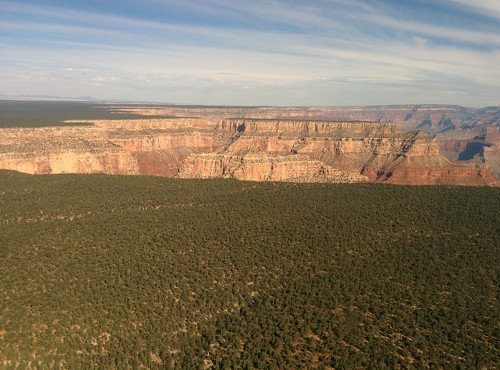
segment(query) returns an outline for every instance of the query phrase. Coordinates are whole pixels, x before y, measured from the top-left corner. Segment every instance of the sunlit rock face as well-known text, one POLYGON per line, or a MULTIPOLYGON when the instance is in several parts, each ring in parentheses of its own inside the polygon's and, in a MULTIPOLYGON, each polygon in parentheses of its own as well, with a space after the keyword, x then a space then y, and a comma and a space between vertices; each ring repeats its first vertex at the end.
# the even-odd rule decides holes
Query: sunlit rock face
MULTIPOLYGON (((154 115, 162 114, 176 116, 198 117, 215 120, 226 118, 265 119, 294 120, 353 121, 390 122, 405 130, 421 130, 436 139, 441 155, 453 162, 474 168, 481 167, 481 172, 485 171, 483 167, 488 166, 496 176, 500 176, 500 153, 498 140, 493 138, 492 133, 499 132, 500 126, 500 107, 468 108, 455 105, 422 105, 415 105, 355 106, 344 107, 340 106, 308 107, 195 107, 177 106, 148 108, 134 107, 119 107, 126 112, 154 115)), ((270 148, 275 151, 280 148, 270 148)))
POLYGON ((257 181, 338 182, 379 182, 409 184, 499 185, 494 171, 500 171, 499 126, 495 123, 499 112, 493 108, 465 117, 464 107, 397 106, 389 107, 235 108, 195 107, 144 108, 120 107, 125 111, 143 114, 145 119, 115 120, 94 120, 87 126, 69 126, 38 128, 20 128, 0 129, 0 168, 36 174, 57 173, 94 173, 155 175, 186 178, 211 178, 218 177, 257 181), (160 113, 176 118, 147 118, 160 113), (426 131, 407 131, 418 127, 426 131))
POLYGON ((215 131, 233 131, 234 134, 228 144, 220 148, 217 153, 205 154, 191 154, 184 162, 179 171, 179 177, 198 177, 202 178, 227 177, 259 181, 290 181, 307 178, 319 181, 348 182, 367 181, 406 184, 447 184, 492 185, 496 180, 490 169, 464 166, 452 163, 439 154, 439 147, 436 140, 421 132, 409 132, 398 128, 395 124, 374 122, 348 122, 252 119, 223 120, 216 125, 215 131))

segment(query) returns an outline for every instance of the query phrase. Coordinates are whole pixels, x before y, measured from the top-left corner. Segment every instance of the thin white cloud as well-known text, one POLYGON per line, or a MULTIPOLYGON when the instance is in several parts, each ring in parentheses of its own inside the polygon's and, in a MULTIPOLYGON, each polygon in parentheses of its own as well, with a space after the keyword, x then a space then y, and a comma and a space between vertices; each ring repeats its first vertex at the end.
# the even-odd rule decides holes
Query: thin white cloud
MULTIPOLYGON (((500 33, 448 27, 422 22, 408 20, 386 15, 380 10, 358 1, 352 2, 360 11, 345 11, 341 12, 342 17, 348 17, 344 22, 335 21, 326 15, 321 15, 321 9, 309 7, 292 7, 276 2, 270 2, 271 9, 265 8, 258 2, 229 2, 217 0, 212 0, 201 3, 186 0, 183 4, 199 11, 204 10, 211 12, 224 10, 232 15, 239 13, 246 17, 253 16, 264 19, 272 20, 278 18, 284 23, 304 27, 313 25, 331 37, 350 37, 340 32, 338 36, 331 32, 347 28, 348 24, 355 20, 381 27, 433 37, 438 37, 461 42, 467 42, 486 45, 493 47, 500 47, 500 33)), ((201 36, 214 39, 242 41, 240 35, 244 36, 245 42, 241 44, 244 48, 252 39, 248 34, 267 34, 280 35, 275 31, 260 32, 254 29, 232 29, 229 33, 227 28, 220 26, 203 26, 176 24, 148 20, 144 20, 86 12, 75 12, 57 8, 52 8, 10 4, 12 8, 32 14, 46 14, 72 23, 64 24, 25 22, 16 22, 0 21, 0 25, 5 29, 31 29, 41 31, 56 32, 62 35, 69 33, 128 38, 134 35, 140 38, 160 38, 172 32, 176 32, 188 35, 201 36)), ((465 4, 467 0, 448 0, 465 4)), ((350 2, 340 0, 332 2, 343 4, 350 2)), ((490 11, 494 10, 496 6, 490 5, 490 11)), ((370 38, 369 34, 365 37, 370 38)))
MULTIPOLYGON (((461 90, 489 102, 499 96, 500 72, 496 66, 500 64, 500 35, 479 29, 459 29, 397 17, 362 1, 332 0, 327 3, 339 7, 339 16, 332 21, 332 8, 322 13, 321 2, 315 1, 294 5, 288 2, 268 1, 264 9, 261 2, 249 2, 214 0, 181 2, 165 0, 161 4, 216 17, 252 17, 269 23, 261 30, 248 27, 237 27, 221 24, 217 26, 162 22, 88 12, 78 12, 60 8, 18 5, 7 1, 11 12, 35 14, 51 17, 52 22, 30 21, 7 21, 0 16, 0 26, 5 33, 29 29, 33 34, 33 40, 43 40, 41 45, 28 47, 14 43, 0 34, 0 79, 4 89, 56 89, 75 92, 69 95, 91 95, 145 99, 141 96, 167 96, 174 90, 184 98, 205 97, 207 91, 216 90, 221 94, 207 94, 216 99, 234 99, 233 103, 257 103, 256 99, 270 98, 272 90, 285 97, 274 96, 267 104, 283 104, 287 96, 299 99, 309 90, 308 105, 319 99, 325 104, 323 94, 341 87, 352 97, 371 96, 374 100, 376 86, 388 93, 387 98, 394 97, 391 92, 398 91, 410 95, 410 86, 414 84, 416 93, 425 90, 425 85, 442 86, 451 100, 453 90, 461 90), (469 48, 465 45, 443 46, 435 38, 443 38, 458 43, 464 42, 485 47, 469 48), (269 27, 275 17, 280 17, 279 25, 291 26, 287 29, 269 27), (479 83, 494 97, 486 98, 475 88, 479 83), (384 38, 365 30, 384 30, 384 38), (367 88, 366 94, 359 89, 367 88)), ((169 95, 168 101, 179 101, 169 95)))
POLYGON ((482 14, 490 17, 494 17, 500 20, 500 1, 496 0, 447 0, 448 2, 462 6, 470 10, 474 10, 482 14))
POLYGON ((465 42, 480 45, 486 45, 489 47, 500 47, 500 34, 492 32, 476 30, 472 30, 465 27, 460 28, 438 25, 426 22, 403 19, 389 16, 380 11, 376 11, 370 14, 367 13, 355 15, 359 20, 366 23, 375 25, 379 28, 389 28, 397 31, 410 32, 420 35, 425 35, 429 37, 446 39, 458 42, 465 42))

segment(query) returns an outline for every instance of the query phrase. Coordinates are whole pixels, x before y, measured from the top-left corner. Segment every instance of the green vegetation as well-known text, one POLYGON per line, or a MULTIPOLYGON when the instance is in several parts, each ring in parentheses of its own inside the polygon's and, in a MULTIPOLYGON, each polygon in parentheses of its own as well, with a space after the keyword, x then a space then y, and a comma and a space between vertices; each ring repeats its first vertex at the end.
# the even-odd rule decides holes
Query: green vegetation
POLYGON ((73 126, 90 125, 85 122, 76 122, 68 123, 62 121, 69 120, 75 121, 80 120, 85 121, 97 119, 111 120, 116 119, 142 119, 165 118, 173 118, 170 116, 146 116, 138 114, 126 113, 120 113, 113 110, 117 105, 99 103, 83 102, 38 101, 20 101, 0 100, 0 128, 27 127, 66 126, 73 126))
POLYGON ((500 190, 493 188, 384 186, 373 184, 320 184, 254 183, 225 180, 180 180, 140 176, 68 175, 29 176, 13 172, 0 171, 0 367, 19 367, 110 368, 198 368, 212 364, 217 368, 455 368, 498 368, 500 323, 498 299, 500 228, 500 190))

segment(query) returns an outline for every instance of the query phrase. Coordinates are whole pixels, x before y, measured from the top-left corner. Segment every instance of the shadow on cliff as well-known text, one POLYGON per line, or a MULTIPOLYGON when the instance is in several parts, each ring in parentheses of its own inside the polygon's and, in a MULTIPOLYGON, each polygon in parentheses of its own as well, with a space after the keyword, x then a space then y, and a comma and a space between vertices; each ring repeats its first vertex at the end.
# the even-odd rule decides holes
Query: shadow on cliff
POLYGON ((484 141, 471 141, 466 144, 466 145, 465 149, 461 152, 459 153, 458 160, 461 161, 465 161, 473 159, 476 155, 482 155, 483 153, 483 148, 485 147, 489 147, 492 145, 491 144, 483 142, 484 141))

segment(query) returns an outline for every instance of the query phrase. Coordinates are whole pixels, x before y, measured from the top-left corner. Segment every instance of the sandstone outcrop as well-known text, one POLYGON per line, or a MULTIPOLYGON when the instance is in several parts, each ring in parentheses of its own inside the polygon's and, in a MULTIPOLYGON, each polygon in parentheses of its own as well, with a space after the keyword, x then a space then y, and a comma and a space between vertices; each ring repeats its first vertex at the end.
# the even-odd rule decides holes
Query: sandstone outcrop
POLYGON ((138 174, 139 170, 136 162, 130 152, 107 141, 70 140, 52 139, 54 140, 38 140, 22 145, 0 145, 0 164, 2 169, 10 169, 33 174, 72 173, 94 173, 99 172, 113 174, 138 174))
POLYGON ((498 178, 500 175, 500 125, 495 127, 488 127, 484 136, 483 140, 484 144, 482 148, 482 153, 485 163, 490 167, 498 178))
POLYGON ((129 151, 136 160, 140 173, 165 176, 175 176, 183 160, 191 153, 208 152, 213 151, 217 145, 221 144, 226 138, 219 138, 213 134, 213 122, 201 119, 158 119, 154 120, 116 121, 97 122, 102 127, 108 132, 108 139, 113 143, 129 151))
POLYGON ((90 173, 99 172, 113 174, 138 174, 139 172, 136 162, 129 151, 106 140, 105 134, 92 127, 85 128, 65 127, 64 128, 14 129, 3 129, 0 133, 0 168, 35 174, 66 173, 90 173))
POLYGON ((452 161, 458 161, 466 165, 489 165, 497 176, 500 176, 500 156, 495 148, 487 150, 489 154, 485 156, 482 148, 492 148, 492 142, 479 143, 490 128, 498 129, 500 124, 500 107, 488 107, 480 109, 467 108, 455 105, 422 105, 362 106, 338 107, 229 107, 187 106, 149 107, 115 106, 116 111, 153 115, 163 114, 177 116, 205 117, 215 119, 231 117, 291 120, 304 119, 310 120, 391 122, 406 130, 421 130, 436 138, 442 155, 452 161), (474 157, 474 164, 469 159, 471 152, 474 157))
POLYGON ((188 157, 180 168, 178 177, 183 178, 235 178, 240 180, 259 181, 318 182, 366 182, 369 178, 360 174, 336 170, 320 161, 312 160, 307 156, 294 154, 290 155, 283 155, 271 154, 259 151, 251 151, 246 153, 231 154, 227 155, 214 153, 193 154, 188 157))
POLYGON ((213 124, 206 120, 198 119, 155 119, 147 120, 107 120, 89 122, 91 126, 77 127, 58 127, 7 129, 2 129, 0 135, 0 168, 36 174, 47 173, 86 173, 99 172, 113 174, 144 174, 170 176, 175 176, 181 163, 192 152, 211 152, 218 143, 226 140, 213 134, 213 124))
POLYGON ((490 107, 479 109, 467 108, 454 105, 401 105, 379 106, 361 106, 287 107, 234 107, 186 106, 168 106, 146 107, 124 106, 114 106, 116 111, 138 114, 143 114, 152 116, 161 114, 182 117, 197 117, 217 119, 224 118, 250 118, 291 120, 304 119, 311 120, 392 122, 403 128, 409 130, 422 130, 433 135, 460 128, 472 128, 498 125, 500 118, 500 107, 490 107))
POLYGON ((435 184, 498 185, 494 171, 500 171, 499 128, 494 118, 498 111, 493 108, 479 113, 453 128, 449 124, 455 125, 454 117, 463 117, 465 108, 452 106, 336 107, 258 107, 252 108, 230 107, 141 107, 117 106, 113 109, 143 114, 143 119, 96 120, 85 122, 86 126, 68 126, 37 128, 18 128, 0 129, 0 168, 38 174, 45 173, 78 173, 143 174, 187 178, 206 178, 221 177, 260 181, 337 182, 382 182, 402 184, 435 184), (415 131, 407 131, 402 127, 415 128, 420 125, 429 132, 443 129, 433 136, 415 131), (431 119, 431 125, 421 125, 424 119, 431 119), (157 118, 160 113, 172 118, 157 118), (330 117, 346 117, 341 121, 330 117), (368 116, 376 120, 365 121, 368 116), (353 117, 364 118, 357 122, 353 117), (384 122, 391 118, 396 122, 384 122))
POLYGON ((325 175, 333 170, 341 172, 331 178, 333 182, 335 178, 347 178, 351 181, 369 181, 405 184, 449 184, 490 185, 495 183, 496 179, 487 167, 475 168, 453 164, 439 154, 439 147, 434 139, 421 132, 408 132, 398 128, 395 124, 374 122, 341 122, 294 120, 240 119, 228 119, 219 121, 214 131, 233 132, 231 140, 216 153, 208 155, 204 154, 193 154, 188 157, 179 172, 179 177, 231 177, 261 181, 266 180, 288 180, 295 177, 323 178, 327 182, 325 175), (279 169, 277 163, 289 169, 288 173, 279 169))

